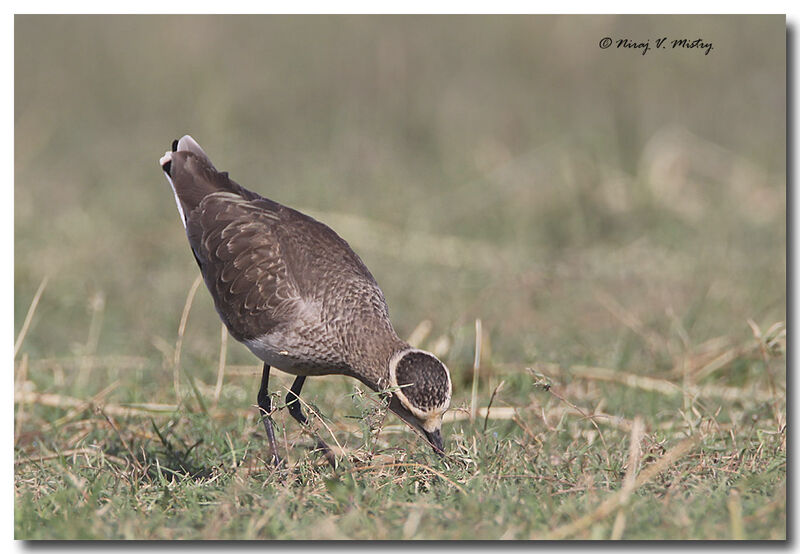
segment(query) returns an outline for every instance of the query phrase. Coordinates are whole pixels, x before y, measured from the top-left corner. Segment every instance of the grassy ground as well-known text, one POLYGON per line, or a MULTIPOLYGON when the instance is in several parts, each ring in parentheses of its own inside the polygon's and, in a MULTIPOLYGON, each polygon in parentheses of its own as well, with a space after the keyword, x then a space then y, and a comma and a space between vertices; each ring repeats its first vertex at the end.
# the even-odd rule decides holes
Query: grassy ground
MULTIPOLYGON (((17 17, 15 33, 15 533, 17 538, 358 538, 466 538, 783 539, 786 534, 785 33, 782 17, 321 18, 17 17), (448 457, 439 459, 354 381, 333 377, 310 379, 303 391, 317 433, 339 446, 337 471, 310 449, 314 439, 282 411, 275 416, 288 466, 278 471, 268 465, 264 433, 254 407, 260 369, 247 349, 226 338, 204 287, 191 294, 197 271, 157 160, 174 137, 190 131, 222 169, 249 188, 310 213, 335 228, 365 260, 386 294, 398 333, 441 356, 453 372, 454 402, 444 429, 448 457), (699 36, 715 42, 710 55, 688 50, 641 53, 597 47, 601 37, 655 38, 699 36), (474 367, 478 318, 481 356, 474 367)), ((279 405, 292 379, 276 374, 273 385, 279 405)))

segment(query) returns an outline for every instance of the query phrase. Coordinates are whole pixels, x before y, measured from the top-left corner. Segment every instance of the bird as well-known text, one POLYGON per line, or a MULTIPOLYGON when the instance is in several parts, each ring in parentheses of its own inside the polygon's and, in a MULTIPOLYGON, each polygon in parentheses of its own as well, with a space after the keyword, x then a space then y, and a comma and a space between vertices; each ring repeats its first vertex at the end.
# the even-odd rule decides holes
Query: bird
MULTIPOLYGON (((309 424, 298 398, 307 377, 338 374, 355 378, 387 400, 389 410, 421 435, 439 456, 445 455, 441 431, 443 414, 449 409, 453 386, 447 366, 431 353, 411 346, 397 335, 391 323, 385 296, 363 261, 334 230, 314 218, 248 190, 215 168, 208 155, 190 135, 183 135, 158 161, 171 187, 191 250, 218 314, 231 336, 246 346, 263 364, 257 403, 271 449, 271 462, 281 464, 272 421, 273 406, 268 386, 272 367, 296 376, 286 396, 285 407, 302 426, 309 424)), ((335 468, 335 457, 326 443, 316 435, 317 447, 335 468)))

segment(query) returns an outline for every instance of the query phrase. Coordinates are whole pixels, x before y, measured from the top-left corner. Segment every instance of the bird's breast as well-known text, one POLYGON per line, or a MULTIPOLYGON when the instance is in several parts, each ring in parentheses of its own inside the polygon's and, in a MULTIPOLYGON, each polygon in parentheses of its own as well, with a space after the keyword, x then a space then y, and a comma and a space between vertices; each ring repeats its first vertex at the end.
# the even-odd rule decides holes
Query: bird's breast
POLYGON ((318 335, 314 337, 291 330, 282 330, 278 329, 258 337, 244 340, 243 343, 259 358, 271 366, 296 375, 322 375, 334 373, 344 373, 347 369, 342 358, 341 349, 336 345, 326 342, 322 336, 318 335))

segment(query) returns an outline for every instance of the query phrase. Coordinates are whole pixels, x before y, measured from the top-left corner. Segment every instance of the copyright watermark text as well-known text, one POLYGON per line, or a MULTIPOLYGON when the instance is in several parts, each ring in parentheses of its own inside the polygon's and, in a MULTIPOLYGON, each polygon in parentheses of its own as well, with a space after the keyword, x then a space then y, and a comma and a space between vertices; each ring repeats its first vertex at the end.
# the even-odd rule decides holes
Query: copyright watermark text
POLYGON ((631 50, 640 51, 641 55, 645 55, 652 51, 664 49, 668 50, 685 49, 692 49, 704 52, 704 55, 708 55, 714 48, 712 42, 699 38, 694 39, 690 38, 683 38, 671 39, 668 37, 662 37, 655 39, 635 40, 627 38, 613 39, 610 37, 603 37, 599 42, 599 48, 604 49, 613 48, 623 50, 631 50))

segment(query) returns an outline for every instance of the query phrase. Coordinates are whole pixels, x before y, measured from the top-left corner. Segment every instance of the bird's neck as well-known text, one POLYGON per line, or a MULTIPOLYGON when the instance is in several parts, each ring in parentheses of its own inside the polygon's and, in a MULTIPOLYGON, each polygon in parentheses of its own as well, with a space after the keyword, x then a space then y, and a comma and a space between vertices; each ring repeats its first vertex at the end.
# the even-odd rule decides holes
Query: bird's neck
POLYGON ((358 346, 354 348, 348 348, 349 352, 355 353, 350 361, 350 365, 359 379, 373 390, 378 391, 386 389, 389 385, 389 362, 397 352, 410 348, 409 344, 398 337, 392 328, 388 333, 384 332, 383 336, 378 337, 375 330, 365 330, 359 336, 354 338, 358 346))

